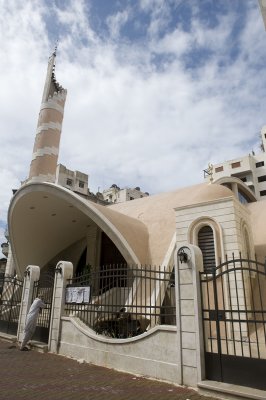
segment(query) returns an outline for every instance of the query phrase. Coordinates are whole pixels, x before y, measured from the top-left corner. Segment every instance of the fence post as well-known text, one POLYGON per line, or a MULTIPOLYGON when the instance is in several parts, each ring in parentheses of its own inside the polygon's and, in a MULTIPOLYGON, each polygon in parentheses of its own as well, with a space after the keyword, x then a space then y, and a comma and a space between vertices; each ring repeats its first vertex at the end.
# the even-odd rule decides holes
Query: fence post
POLYGON ((65 261, 60 261, 57 265, 55 271, 55 275, 53 297, 52 303, 51 318, 49 333, 48 350, 53 353, 57 353, 60 342, 60 334, 61 318, 62 312, 65 302, 65 290, 68 280, 72 278, 73 274, 73 263, 65 261))
POLYGON ((179 353, 179 358, 178 362, 179 368, 178 384, 195 387, 204 377, 205 370, 204 365, 204 348, 202 322, 201 297, 200 292, 199 271, 203 270, 202 254, 199 248, 193 245, 187 245, 178 249, 175 256, 176 288, 176 307, 177 329, 179 353), (187 260, 184 260, 184 251, 188 256, 187 260))
POLYGON ((39 280, 40 274, 40 270, 39 266, 30 265, 25 269, 25 274, 22 295, 21 304, 19 318, 17 336, 17 340, 22 342, 22 338, 27 314, 32 303, 32 299, 34 286, 34 283, 39 280))

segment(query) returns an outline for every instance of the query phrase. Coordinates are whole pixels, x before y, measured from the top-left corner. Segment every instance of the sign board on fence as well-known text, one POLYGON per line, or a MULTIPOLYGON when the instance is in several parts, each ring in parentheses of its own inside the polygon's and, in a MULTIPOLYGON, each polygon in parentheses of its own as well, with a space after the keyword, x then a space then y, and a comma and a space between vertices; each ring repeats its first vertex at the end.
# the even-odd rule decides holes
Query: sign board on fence
POLYGON ((65 299, 66 303, 79 303, 77 304, 85 303, 89 303, 90 299, 90 286, 85 286, 75 287, 69 286, 71 287, 66 287, 66 294, 65 299))

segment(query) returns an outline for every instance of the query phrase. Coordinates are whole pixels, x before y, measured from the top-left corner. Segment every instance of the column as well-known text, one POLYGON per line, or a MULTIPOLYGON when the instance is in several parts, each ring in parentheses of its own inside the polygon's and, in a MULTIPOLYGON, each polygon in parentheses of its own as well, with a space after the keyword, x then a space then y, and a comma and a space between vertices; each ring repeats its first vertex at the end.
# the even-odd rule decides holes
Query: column
POLYGON ((60 261, 57 265, 55 271, 55 276, 53 296, 52 304, 51 317, 48 346, 48 350, 53 353, 57 353, 60 341, 60 331, 61 317, 65 302, 65 289, 69 279, 71 279, 73 275, 73 263, 65 261, 60 261))
POLYGON ((204 348, 202 322, 201 300, 199 278, 199 271, 203 271, 203 264, 201 250, 196 246, 189 245, 181 247, 176 253, 175 258, 176 284, 176 299, 177 321, 177 329, 179 352, 179 369, 178 384, 195 387, 199 381, 203 380, 204 372, 204 348), (179 254, 182 249, 188 256, 188 260, 181 262, 179 254))
POLYGON ((17 340, 22 342, 22 338, 25 324, 27 315, 30 307, 32 303, 32 301, 34 286, 35 282, 39 280, 40 274, 40 270, 39 266, 37 266, 29 265, 26 269, 22 294, 22 298, 19 318, 17 336, 17 340))

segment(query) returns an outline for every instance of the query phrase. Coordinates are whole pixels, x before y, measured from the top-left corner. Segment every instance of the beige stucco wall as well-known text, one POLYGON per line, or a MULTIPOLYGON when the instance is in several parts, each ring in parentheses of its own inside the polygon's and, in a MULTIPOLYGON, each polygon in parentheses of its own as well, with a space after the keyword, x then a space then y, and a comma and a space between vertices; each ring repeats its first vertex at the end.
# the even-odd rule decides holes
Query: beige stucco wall
POLYGON ((250 212, 251 219, 252 225, 252 230, 254 241, 255 248, 255 252, 260 262, 264 262, 266 255, 266 223, 265 225, 266 217, 266 206, 265 202, 258 202, 254 203, 251 203, 246 206, 250 212))
POLYGON ((175 208, 178 207, 184 208, 189 207, 189 213, 200 204, 204 202, 211 201, 231 196, 232 192, 227 188, 220 185, 201 184, 175 190, 174 192, 165 193, 114 205, 107 207, 110 209, 129 216, 144 223, 147 228, 149 236, 150 262, 153 265, 161 265, 164 261, 166 255, 169 249, 176 231, 175 214, 175 208))
POLYGON ((40 149, 47 147, 51 148, 54 147, 59 148, 60 138, 60 132, 57 128, 56 130, 49 128, 49 130, 44 130, 37 134, 35 140, 33 151, 34 154, 38 149, 40 149))
POLYGON ((197 235, 193 235, 193 231, 201 222, 216 227, 216 232, 217 238, 216 242, 217 262, 219 257, 224 262, 226 253, 230 258, 233 252, 238 255, 240 251, 243 252, 245 248, 245 244, 243 238, 242 227, 244 223, 250 233, 251 247, 253 247, 253 242, 251 226, 250 213, 248 209, 232 196, 227 198, 212 201, 208 201, 194 206, 180 207, 176 208, 176 217, 177 245, 180 246, 185 245, 189 243, 197 245, 197 235))

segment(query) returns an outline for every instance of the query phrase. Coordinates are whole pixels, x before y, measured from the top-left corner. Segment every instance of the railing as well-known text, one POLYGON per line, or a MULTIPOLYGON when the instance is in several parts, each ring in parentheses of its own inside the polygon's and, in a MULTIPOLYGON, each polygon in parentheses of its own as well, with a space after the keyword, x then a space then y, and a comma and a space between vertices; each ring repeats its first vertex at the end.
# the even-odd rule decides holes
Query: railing
POLYGON ((1 278, 0 289, 0 331, 11 334, 16 334, 17 330, 21 301, 23 285, 23 279, 19 277, 15 276, 5 276, 1 278))
POLYGON ((40 280, 34 283, 32 301, 38 296, 42 296, 45 304, 45 308, 41 309, 38 316, 36 328, 33 339, 44 342, 48 342, 50 321, 51 317, 51 312, 53 295, 54 275, 54 271, 50 271, 40 276, 40 280))
POLYGON ((140 334, 157 325, 175 325, 176 321, 174 276, 173 267, 169 268, 155 268, 140 266, 112 266, 96 268, 91 267, 89 274, 73 278, 69 281, 66 290, 66 294, 65 315, 69 315, 76 316, 96 332, 96 333, 115 338, 129 338, 140 334))
POLYGON ((4 282, 5 273, 0 273, 0 295, 1 295, 3 290, 4 282))
POLYGON ((266 359, 266 302, 265 298, 266 292, 265 282, 266 274, 266 265, 255 260, 241 258, 241 253, 239 258, 235 258, 233 254, 231 261, 226 258, 226 261, 215 268, 200 273, 200 278, 202 298, 202 306, 205 335, 205 347, 207 352, 214 353, 253 358, 266 359))
POLYGON ((211 174, 209 168, 208 169, 204 169, 203 171, 204 175, 204 179, 210 176, 211 174))
POLYGON ((266 362, 266 288, 265 284, 266 276, 266 264, 246 258, 242 258, 241 253, 237 259, 233 254, 231 260, 226 257, 226 261, 215 268, 200 272, 200 279, 205 355, 205 373, 206 379, 266 390, 265 378, 266 362))

